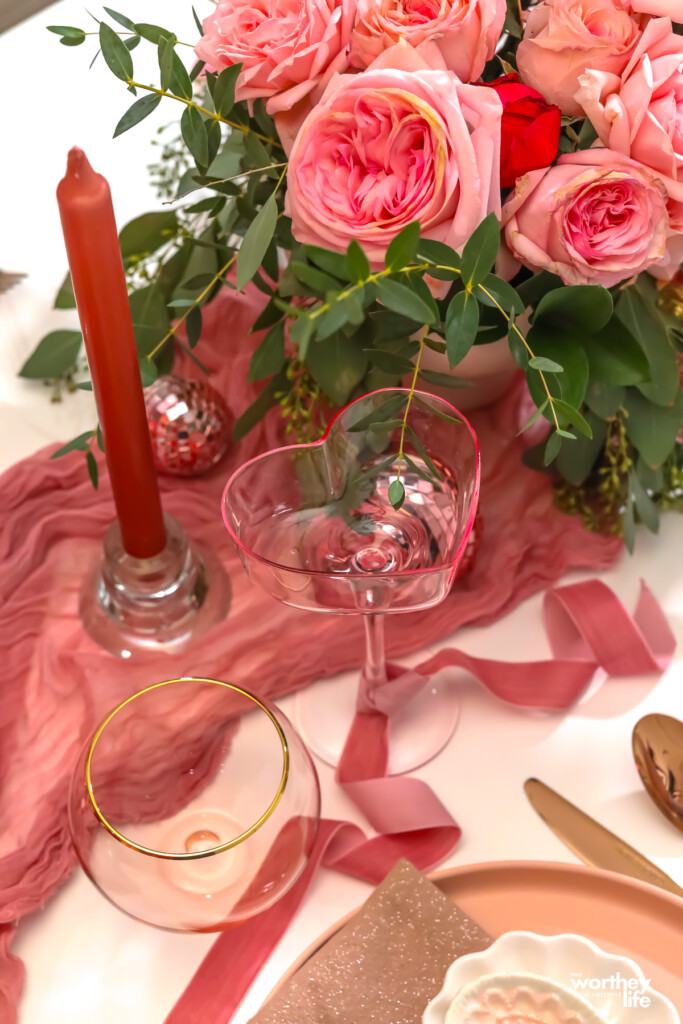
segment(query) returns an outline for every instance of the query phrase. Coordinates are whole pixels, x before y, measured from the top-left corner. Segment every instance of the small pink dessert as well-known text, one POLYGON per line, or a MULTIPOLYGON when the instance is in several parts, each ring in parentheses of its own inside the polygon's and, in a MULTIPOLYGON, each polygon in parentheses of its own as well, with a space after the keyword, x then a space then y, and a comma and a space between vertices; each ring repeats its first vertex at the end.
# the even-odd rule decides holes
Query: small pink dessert
POLYGON ((462 1024, 589 1024, 588 1020, 573 1009, 568 1008, 562 997, 555 992, 536 992, 525 986, 521 985, 508 989, 494 987, 488 988, 479 994, 477 1001, 462 1019, 462 1024))

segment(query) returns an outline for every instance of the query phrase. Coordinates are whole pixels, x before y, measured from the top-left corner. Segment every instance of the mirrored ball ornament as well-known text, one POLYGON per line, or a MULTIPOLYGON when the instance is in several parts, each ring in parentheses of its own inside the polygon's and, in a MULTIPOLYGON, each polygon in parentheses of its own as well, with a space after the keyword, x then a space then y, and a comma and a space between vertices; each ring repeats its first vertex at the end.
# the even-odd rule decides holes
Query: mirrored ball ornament
POLYGON ((213 386, 201 379, 186 379, 173 375, 164 375, 145 389, 145 402, 156 467, 159 472, 182 477, 200 476, 217 464, 226 452, 230 442, 232 427, 232 416, 223 398, 213 386))

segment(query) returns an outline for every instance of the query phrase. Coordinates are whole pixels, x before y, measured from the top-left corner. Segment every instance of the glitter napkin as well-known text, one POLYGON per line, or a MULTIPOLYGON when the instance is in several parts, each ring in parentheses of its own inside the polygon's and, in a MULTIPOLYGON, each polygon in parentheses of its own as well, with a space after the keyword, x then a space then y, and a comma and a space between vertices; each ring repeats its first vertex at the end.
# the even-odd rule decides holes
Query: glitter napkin
POLYGON ((441 988, 448 967, 458 957, 485 949, 493 939, 406 860, 401 860, 347 925, 334 935, 274 996, 253 1020, 251 1024, 382 1024, 420 1024, 426 1006, 441 988))

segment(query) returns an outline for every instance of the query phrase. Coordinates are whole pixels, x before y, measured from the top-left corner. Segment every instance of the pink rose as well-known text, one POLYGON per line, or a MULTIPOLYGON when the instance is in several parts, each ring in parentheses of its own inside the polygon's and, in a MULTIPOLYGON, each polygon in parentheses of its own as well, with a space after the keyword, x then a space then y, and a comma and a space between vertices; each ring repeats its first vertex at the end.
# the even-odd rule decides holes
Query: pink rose
POLYGON ((649 170, 609 149, 591 149, 561 156, 556 166, 531 172, 517 181, 515 190, 503 207, 503 219, 506 240, 514 256, 530 268, 547 270, 561 277, 566 285, 599 284, 610 287, 652 266, 664 257, 668 221, 665 191, 659 179, 649 170))
POLYGON ((502 29, 506 11, 505 0, 357 0, 357 17, 352 37, 351 64, 358 67, 367 67, 384 50, 403 39, 415 47, 432 39, 441 51, 447 68, 455 72, 463 82, 472 82, 480 76, 486 62, 494 56, 495 48, 502 29))
POLYGON ((384 52, 370 69, 358 75, 337 75, 299 130, 290 155, 287 180, 286 206, 295 239, 344 252, 353 238, 361 244, 372 264, 382 264, 389 241, 406 225, 419 219, 424 237, 441 240, 459 249, 488 212, 500 210, 499 182, 501 103, 493 90, 460 83, 452 72, 431 69, 413 48, 404 43, 384 52))
POLYGON ((355 12, 355 0, 220 0, 215 9, 203 22, 204 35, 195 48, 196 55, 216 71, 240 62, 243 66, 236 88, 237 101, 265 98, 268 112, 272 114, 290 108, 305 97, 315 100, 334 73, 347 68, 347 53, 355 12))
POLYGON ((530 10, 525 26, 524 37, 517 50, 518 70, 523 81, 540 92, 547 102, 557 105, 566 115, 579 116, 583 112, 575 97, 578 86, 578 77, 588 68, 620 74, 628 62, 640 35, 639 22, 619 0, 544 0, 530 10))

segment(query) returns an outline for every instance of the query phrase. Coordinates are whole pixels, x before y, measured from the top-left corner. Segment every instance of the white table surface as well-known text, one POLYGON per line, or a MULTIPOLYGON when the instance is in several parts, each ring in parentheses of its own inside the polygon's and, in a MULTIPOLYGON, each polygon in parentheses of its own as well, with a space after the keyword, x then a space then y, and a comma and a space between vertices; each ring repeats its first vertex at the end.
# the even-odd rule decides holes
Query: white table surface
MULTIPOLYGON (((117 140, 110 138, 115 124, 131 98, 99 61, 88 74, 93 44, 68 50, 43 28, 52 23, 91 28, 80 2, 65 0, 0 37, 0 65, 3 75, 3 146, 0 164, 0 268, 29 273, 28 279, 0 300, 0 470, 51 440, 67 440, 95 423, 91 395, 80 391, 55 406, 42 386, 17 379, 16 372, 39 338, 50 329, 76 326, 75 314, 52 310, 52 301, 66 264, 54 195, 71 144, 84 146, 95 168, 109 177, 120 224, 155 205, 144 168, 154 152, 149 145, 155 127, 178 114, 169 100, 143 125, 117 140)), ((683 885, 683 840, 659 815, 641 788, 630 754, 630 731, 639 717, 655 710, 683 716, 683 652, 663 676, 597 681, 581 704, 565 716, 536 716, 500 705, 463 672, 448 673, 445 685, 458 685, 463 699, 458 731, 441 755, 417 774, 432 786, 463 828, 463 838, 447 865, 521 859, 573 861, 573 857, 532 812, 521 790, 527 776, 537 775, 631 842, 683 885)), ((20 1007, 20 1024, 161 1024, 212 943, 212 936, 170 934, 133 922, 101 898, 82 873, 78 872, 44 908, 21 923, 14 949, 27 965, 27 980, 20 1007)), ((683 519, 673 514, 664 518, 658 539, 641 530, 635 557, 626 556, 603 577, 632 610, 642 576, 660 600, 683 648, 683 519)), ((342 875, 320 871, 301 910, 234 1018, 235 1024, 246 1022, 284 970, 317 935, 367 896, 368 886, 342 875)), ((540 594, 491 627, 460 631, 456 643, 469 653, 517 660, 548 655, 540 620, 540 594)), ((123 12, 171 28, 180 38, 195 39, 189 0, 116 0, 123 12)), ((325 815, 361 821, 357 813, 335 785, 331 770, 319 765, 325 815)), ((136 73, 143 74, 142 45, 135 51, 136 73)), ((199 0, 200 17, 209 8, 199 0)))

